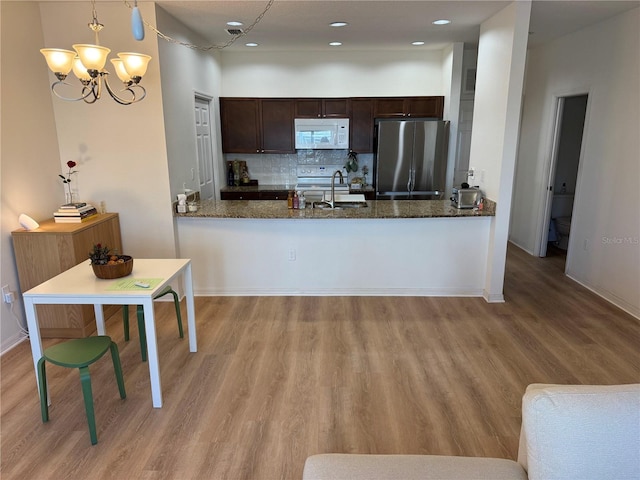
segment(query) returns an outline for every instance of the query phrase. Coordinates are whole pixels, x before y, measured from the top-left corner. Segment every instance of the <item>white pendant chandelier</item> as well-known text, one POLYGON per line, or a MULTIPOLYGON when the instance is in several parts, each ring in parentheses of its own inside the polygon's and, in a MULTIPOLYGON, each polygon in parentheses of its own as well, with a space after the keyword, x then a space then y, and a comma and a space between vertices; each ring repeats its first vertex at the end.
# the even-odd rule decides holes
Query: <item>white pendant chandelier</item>
POLYGON ((146 72, 148 63, 152 58, 148 55, 130 52, 122 52, 117 54, 119 58, 112 58, 111 62, 119 79, 124 83, 124 97, 118 95, 109 84, 107 77, 110 73, 104 69, 110 49, 99 45, 98 35, 103 26, 98 22, 95 4, 95 0, 92 0, 93 21, 87 25, 95 33, 95 44, 72 44, 74 51, 52 48, 45 48, 40 50, 46 60, 48 67, 55 75, 58 80, 52 84, 51 89, 56 96, 67 101, 83 101, 90 104, 96 102, 102 95, 103 87, 116 102, 122 105, 128 105, 141 101, 146 95, 146 90, 139 84, 146 72), (71 70, 80 81, 82 85, 81 97, 69 98, 62 95, 57 91, 61 85, 71 85, 64 81, 71 70))

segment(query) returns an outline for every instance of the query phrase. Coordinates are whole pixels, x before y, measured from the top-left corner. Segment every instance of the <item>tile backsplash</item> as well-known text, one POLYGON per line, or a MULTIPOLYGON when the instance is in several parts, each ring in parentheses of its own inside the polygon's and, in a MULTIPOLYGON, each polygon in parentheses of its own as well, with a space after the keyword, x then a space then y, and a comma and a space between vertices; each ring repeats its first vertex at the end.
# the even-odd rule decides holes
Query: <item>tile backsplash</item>
MULTIPOLYGON (((237 160, 246 161, 250 179, 256 179, 262 185, 276 185, 295 186, 297 182, 297 165, 342 165, 346 163, 348 150, 300 150, 295 153, 289 154, 224 154, 225 170, 227 162, 237 160)), ((366 182, 371 184, 373 168, 373 154, 358 154, 358 171, 349 174, 348 179, 362 176, 362 166, 367 165, 369 169, 366 182)))

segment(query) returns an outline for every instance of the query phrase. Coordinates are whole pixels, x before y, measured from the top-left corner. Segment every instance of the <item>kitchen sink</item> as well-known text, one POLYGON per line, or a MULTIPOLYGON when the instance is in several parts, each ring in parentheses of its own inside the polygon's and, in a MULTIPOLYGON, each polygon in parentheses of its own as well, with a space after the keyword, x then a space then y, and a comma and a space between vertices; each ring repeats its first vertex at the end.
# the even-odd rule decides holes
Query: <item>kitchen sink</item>
MULTIPOLYGON (((334 203, 334 209, 364 208, 368 206, 366 202, 363 194, 335 194, 334 203)), ((331 195, 325 195, 324 200, 326 202, 313 202, 313 208, 332 209, 328 203, 331 199, 331 195)))

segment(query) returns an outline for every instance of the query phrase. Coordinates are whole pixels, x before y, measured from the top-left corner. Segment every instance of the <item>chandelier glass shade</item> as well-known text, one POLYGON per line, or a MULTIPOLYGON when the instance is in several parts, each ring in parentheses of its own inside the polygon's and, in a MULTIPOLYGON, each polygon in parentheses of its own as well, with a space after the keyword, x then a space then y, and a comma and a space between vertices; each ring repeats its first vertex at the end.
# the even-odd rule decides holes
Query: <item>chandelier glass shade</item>
POLYGON ((128 105, 138 102, 146 96, 146 90, 139 84, 146 72, 148 64, 151 59, 149 55, 130 52, 122 52, 117 54, 118 58, 111 59, 117 76, 123 83, 125 87, 118 93, 110 86, 107 78, 110 73, 104 68, 111 49, 99 45, 98 33, 104 26, 98 22, 95 10, 93 20, 88 26, 95 34, 95 44, 72 44, 74 51, 55 48, 44 48, 39 50, 44 56, 49 68, 55 75, 58 80, 52 84, 51 89, 56 96, 66 101, 78 101, 82 100, 87 103, 93 103, 101 98, 103 86, 112 98, 119 104, 128 105), (71 70, 82 84, 81 96, 74 98, 69 98, 62 95, 57 91, 64 85, 71 85, 65 81, 71 70))

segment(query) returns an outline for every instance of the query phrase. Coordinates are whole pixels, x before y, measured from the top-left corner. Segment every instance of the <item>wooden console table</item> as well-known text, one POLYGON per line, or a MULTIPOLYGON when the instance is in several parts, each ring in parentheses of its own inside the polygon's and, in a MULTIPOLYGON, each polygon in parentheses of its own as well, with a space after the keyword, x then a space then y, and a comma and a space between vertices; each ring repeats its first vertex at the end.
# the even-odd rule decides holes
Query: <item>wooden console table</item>
MULTIPOLYGON (((39 228, 31 231, 21 229, 11 232, 21 291, 25 292, 38 285, 88 259, 88 254, 94 244, 100 243, 123 254, 118 213, 107 213, 97 215, 82 223, 57 223, 52 219, 41 222, 39 228)), ((91 305, 38 305, 38 315, 41 338, 79 338, 89 336, 96 329, 94 311, 91 305)), ((115 313, 116 307, 110 307, 108 315, 115 313)))

